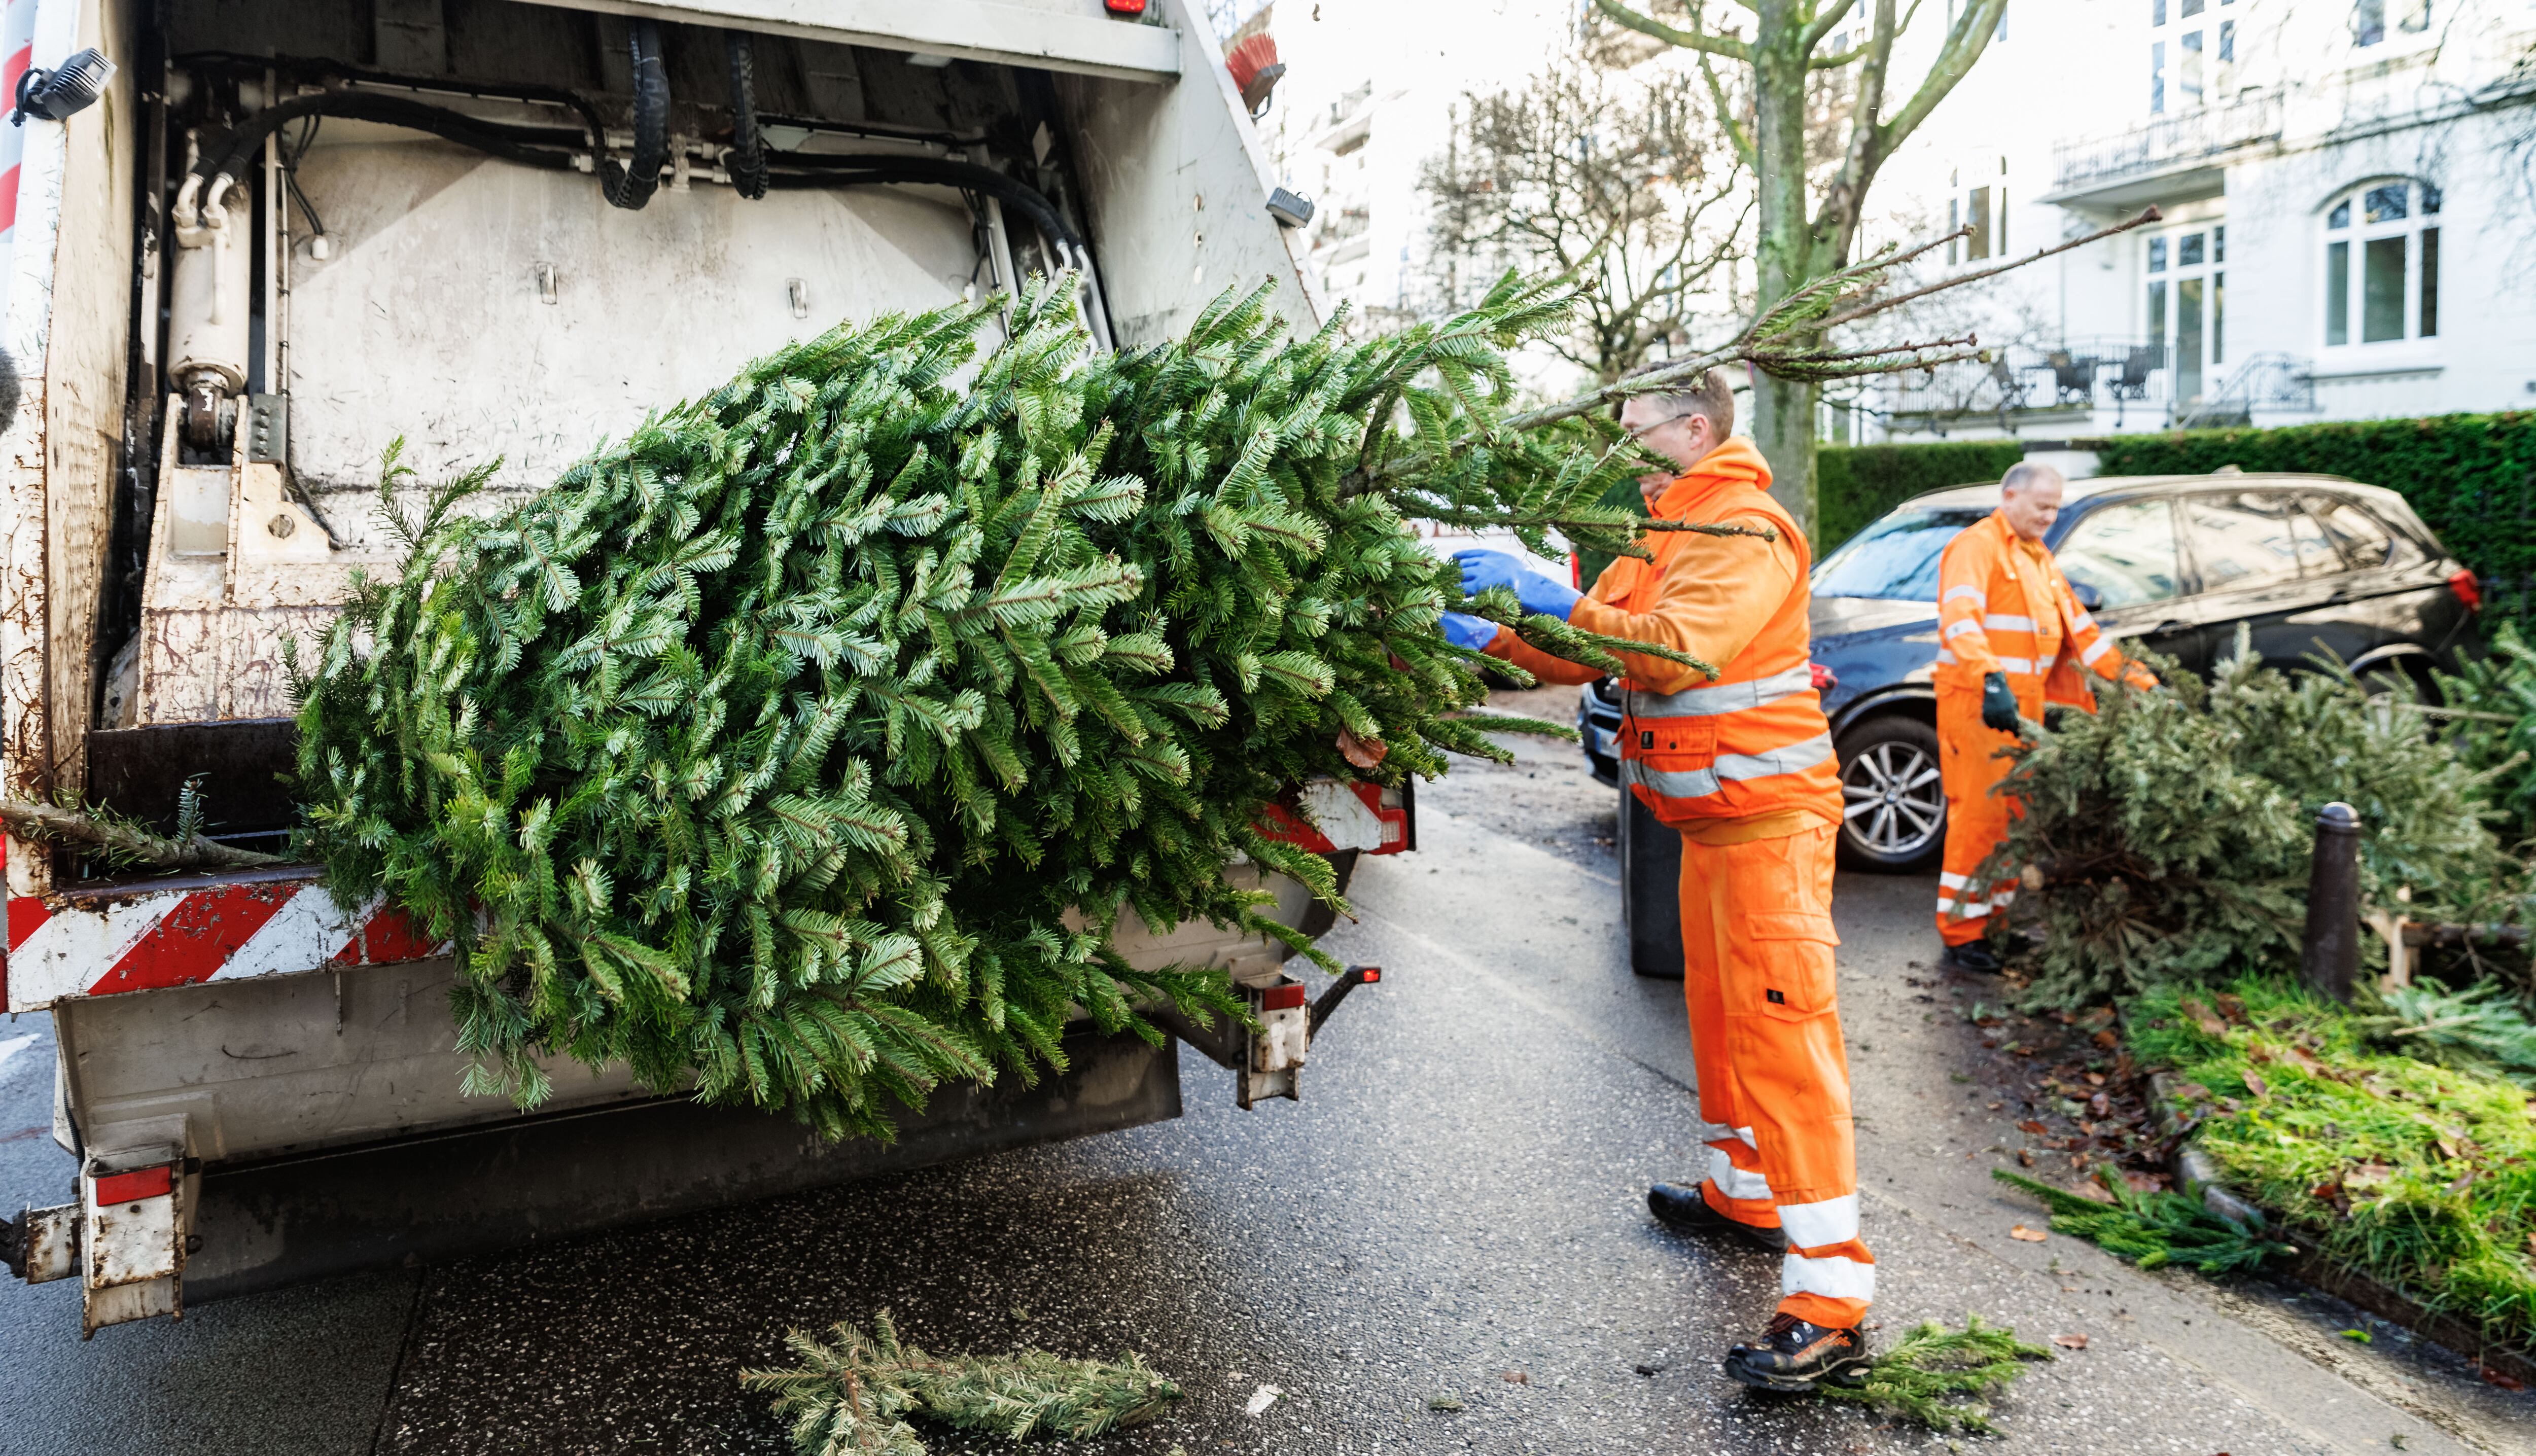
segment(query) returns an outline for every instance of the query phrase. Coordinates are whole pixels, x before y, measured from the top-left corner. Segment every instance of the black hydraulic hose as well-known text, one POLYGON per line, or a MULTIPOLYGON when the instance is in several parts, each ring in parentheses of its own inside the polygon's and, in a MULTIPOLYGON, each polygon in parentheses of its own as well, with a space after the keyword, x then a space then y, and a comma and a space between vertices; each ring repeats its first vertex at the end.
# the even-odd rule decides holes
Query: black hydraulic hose
POLYGON ((292 121, 311 116, 340 117, 420 130, 511 161, 548 169, 572 169, 575 140, 568 133, 553 129, 507 126, 403 96, 360 92, 328 92, 292 98, 262 109, 231 135, 226 151, 207 157, 197 166, 207 185, 224 174, 234 182, 255 165, 267 138, 292 121))
POLYGON ((627 23, 634 101, 634 140, 631 160, 623 167, 604 156, 603 137, 594 140, 602 158, 597 170, 603 196, 610 205, 629 210, 643 209, 658 188, 661 169, 667 157, 667 122, 670 99, 658 22, 641 18, 627 23))
POLYGON ((1047 197, 1011 177, 983 165, 942 158, 907 156, 785 153, 771 159, 778 169, 770 177, 774 185, 789 187, 829 187, 919 183, 953 186, 987 194, 1019 210, 1049 238, 1079 253, 1083 245, 1047 197))
POLYGON ((753 43, 747 32, 732 30, 726 32, 733 124, 733 143, 727 165, 732 187, 741 197, 753 200, 762 198, 768 190, 769 180, 766 144, 759 125, 753 89, 753 43))

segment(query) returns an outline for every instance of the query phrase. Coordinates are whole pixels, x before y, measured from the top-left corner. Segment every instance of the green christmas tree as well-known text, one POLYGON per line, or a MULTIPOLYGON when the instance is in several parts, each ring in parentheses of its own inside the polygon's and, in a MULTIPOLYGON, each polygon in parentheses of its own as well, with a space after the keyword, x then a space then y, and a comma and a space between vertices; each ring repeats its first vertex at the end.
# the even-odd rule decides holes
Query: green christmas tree
POLYGON ((1480 609, 1553 651, 1607 661, 1602 643, 1497 597, 1465 603, 1454 568, 1416 538, 1410 516, 1626 546, 1633 517, 1593 503, 1640 464, 1607 419, 1579 414, 1520 432, 1496 427, 1512 392, 1498 351, 1564 306, 1553 286, 1508 282, 1472 315, 1364 343, 1288 337, 1259 294, 1222 301, 1171 345, 1096 356, 1057 285, 1017 299, 1002 343, 977 357, 995 301, 841 329, 761 361, 710 397, 661 415, 508 515, 476 520, 454 509, 480 475, 437 493, 420 518, 394 523, 412 552, 398 579, 365 585, 299 682, 304 844, 347 899, 384 889, 461 949, 460 1045, 477 1059, 469 1086, 536 1104, 548 1088, 534 1052, 628 1062, 650 1087, 793 1112, 830 1133, 887 1133, 889 1105, 918 1106, 940 1081, 1060 1068, 1067 1022, 1146 1032, 1135 1006, 1164 999, 1202 1019, 1237 1005, 1221 974, 1132 969, 1109 944, 1126 911, 1161 928, 1197 917, 1302 943, 1227 871, 1245 856, 1338 898, 1326 861, 1259 832, 1264 805, 1309 775, 1383 782, 1443 771, 1446 753, 1500 754, 1460 711, 1483 695, 1472 661, 1437 629, 1446 608, 1480 609))

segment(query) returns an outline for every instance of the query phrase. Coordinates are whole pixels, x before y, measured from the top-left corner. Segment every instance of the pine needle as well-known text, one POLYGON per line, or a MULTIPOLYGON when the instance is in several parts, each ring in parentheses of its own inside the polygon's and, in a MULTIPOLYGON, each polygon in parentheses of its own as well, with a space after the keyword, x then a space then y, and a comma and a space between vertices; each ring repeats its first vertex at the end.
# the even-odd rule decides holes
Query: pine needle
POLYGON ((2273 1254, 2295 1252, 2289 1245, 2265 1237, 2259 1230, 2214 1214, 2200 1201, 2172 1191, 2131 1191, 2112 1164, 2101 1167, 2096 1177, 2113 1201, 2105 1204, 2000 1169, 1994 1170, 1993 1177, 2037 1197, 2052 1211, 2051 1227, 2057 1232, 2083 1237, 2146 1270, 2173 1263, 2214 1275, 2251 1269, 2273 1254))
POLYGON ((846 1320, 834 1326, 825 1342, 795 1329, 786 1341, 800 1362, 789 1368, 742 1370, 742 1387, 773 1393, 778 1413, 790 1419, 792 1439, 799 1456, 924 1456, 925 1448, 906 1417, 918 1417, 962 1430, 994 1432, 1015 1440, 1042 1435, 1080 1440, 1148 1422, 1182 1395, 1180 1388, 1128 1352, 1114 1361, 1067 1359, 1035 1349, 992 1357, 936 1357, 901 1340, 889 1311, 881 1310, 868 1333, 846 1320))
POLYGON ((1853 1387, 1824 1384, 1817 1388, 1826 1397, 1866 1404, 1882 1413, 1914 1421, 1934 1430, 1994 1433, 1992 1406, 1982 1398, 2002 1390, 2023 1373, 2026 1362, 2053 1361, 2050 1349, 2017 1341, 2012 1328, 1988 1324, 1979 1314, 1968 1314, 1963 1330, 1951 1330, 1935 1321, 1924 1321, 1875 1358, 1864 1383, 1853 1387))

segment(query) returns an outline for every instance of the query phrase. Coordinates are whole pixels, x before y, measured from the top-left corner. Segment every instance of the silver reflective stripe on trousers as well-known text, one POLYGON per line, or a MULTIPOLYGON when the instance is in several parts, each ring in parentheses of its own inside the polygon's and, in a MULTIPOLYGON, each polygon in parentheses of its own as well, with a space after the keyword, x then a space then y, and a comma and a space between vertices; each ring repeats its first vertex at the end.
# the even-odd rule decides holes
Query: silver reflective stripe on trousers
POLYGON ((1759 707, 1813 688, 1809 664, 1765 677, 1743 682, 1690 688, 1670 694, 1655 694, 1631 690, 1627 698, 1627 710, 1632 718, 1655 719, 1718 716, 1759 707))
POLYGON ((1667 798, 1695 798, 1719 793, 1723 781, 1745 781, 1798 772, 1833 757, 1832 736, 1827 732, 1761 754, 1719 754, 1710 767, 1681 771, 1658 771, 1648 768, 1642 759, 1623 758, 1620 777, 1624 787, 1640 785, 1667 798))

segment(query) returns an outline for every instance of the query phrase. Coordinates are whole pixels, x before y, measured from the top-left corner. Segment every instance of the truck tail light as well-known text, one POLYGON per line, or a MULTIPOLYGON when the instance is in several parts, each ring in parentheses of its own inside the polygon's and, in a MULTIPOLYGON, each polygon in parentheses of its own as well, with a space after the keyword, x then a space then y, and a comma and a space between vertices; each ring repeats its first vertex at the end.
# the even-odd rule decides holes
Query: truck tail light
POLYGON ((1824 665, 1817 663, 1808 663, 1810 684, 1816 691, 1826 691, 1836 689, 1839 681, 1835 672, 1824 665))
POLYGON ((1122 17, 1135 18, 1142 17, 1147 8, 1147 0, 1105 0, 1106 8, 1110 14, 1122 17))
POLYGON ((2461 568, 2446 578, 2446 585, 2461 603, 2470 611, 2479 611, 2483 601, 2479 583, 2472 568, 2461 568))
POLYGON ((1291 1010, 1302 1007, 1306 1004, 1305 987, 1300 981, 1269 986, 1261 992, 1261 1009, 1267 1011, 1291 1010))

